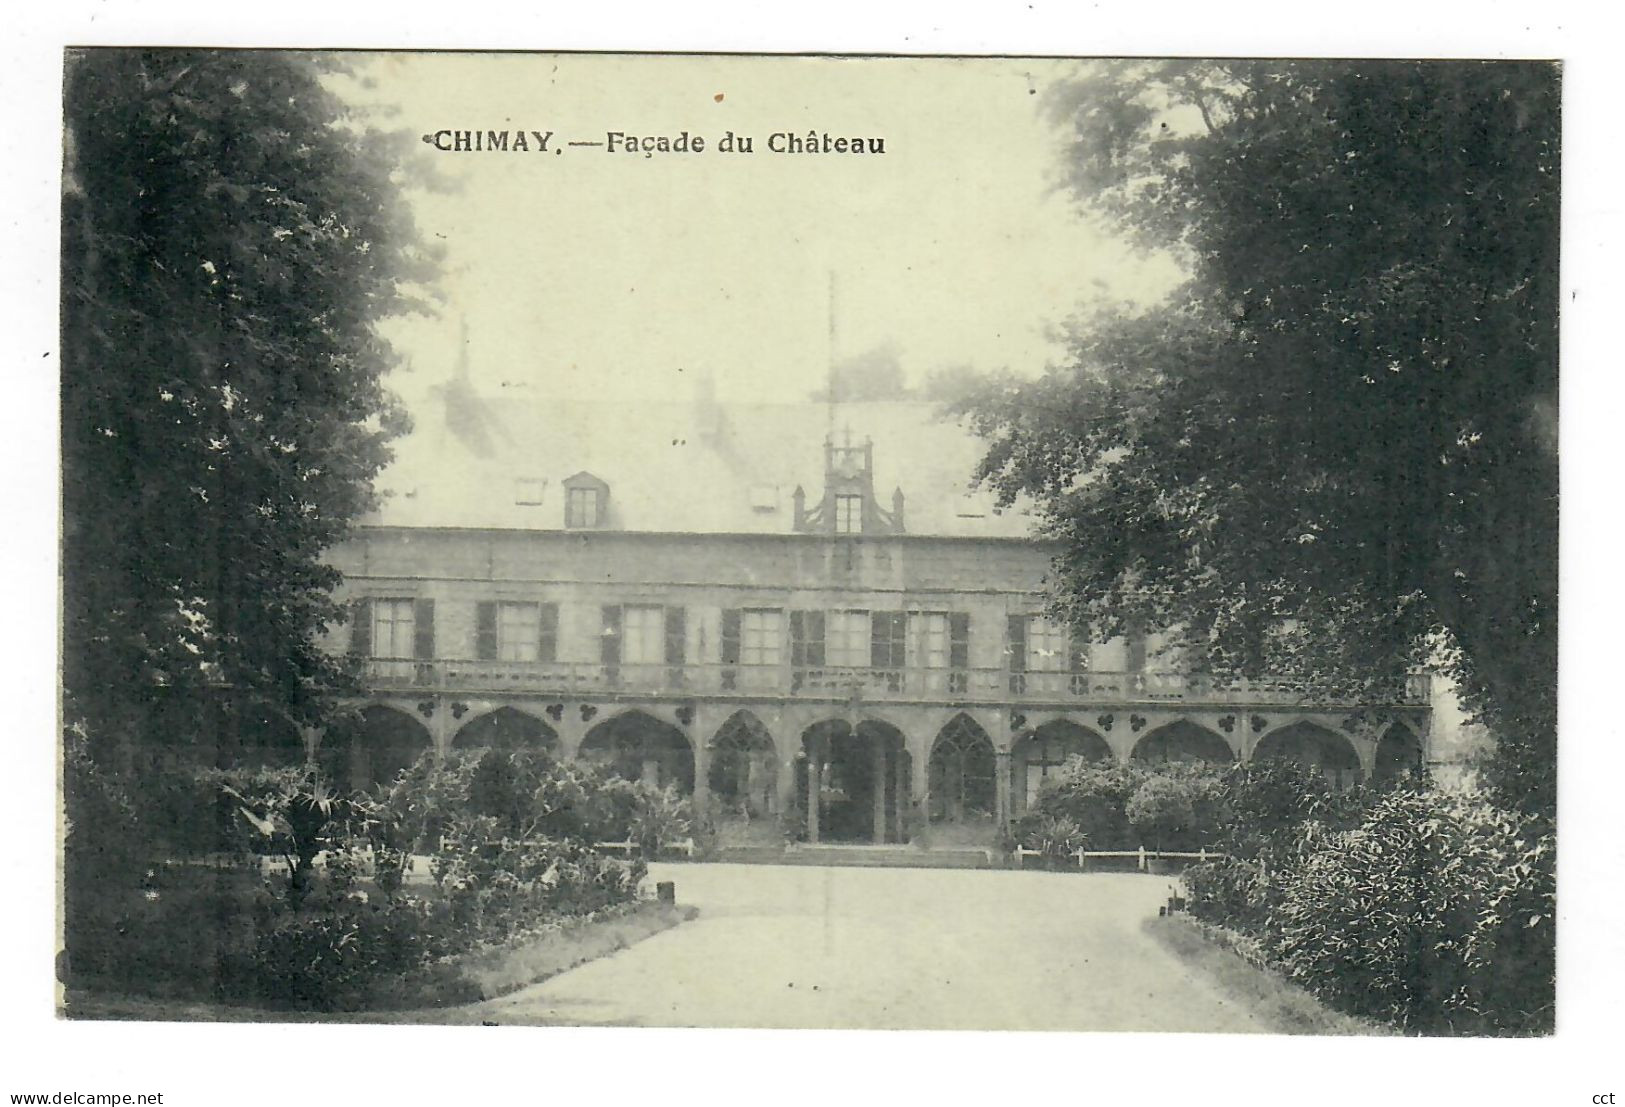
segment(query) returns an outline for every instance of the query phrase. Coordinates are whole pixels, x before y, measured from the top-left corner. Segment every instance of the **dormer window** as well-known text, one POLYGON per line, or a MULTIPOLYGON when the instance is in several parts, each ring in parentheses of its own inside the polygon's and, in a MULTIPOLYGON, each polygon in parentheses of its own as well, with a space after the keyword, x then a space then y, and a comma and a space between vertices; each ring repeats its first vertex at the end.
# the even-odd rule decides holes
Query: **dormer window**
POLYGON ((586 488, 574 488, 569 491, 567 526, 573 528, 590 528, 599 526, 601 513, 600 494, 596 489, 586 488))
POLYGON ((581 472, 563 481, 565 492, 565 526, 570 529, 592 529, 601 527, 605 524, 608 484, 588 473, 581 472))
POLYGON ((842 494, 835 497, 835 533, 840 534, 854 534, 861 533, 863 529, 863 497, 859 495, 842 494))

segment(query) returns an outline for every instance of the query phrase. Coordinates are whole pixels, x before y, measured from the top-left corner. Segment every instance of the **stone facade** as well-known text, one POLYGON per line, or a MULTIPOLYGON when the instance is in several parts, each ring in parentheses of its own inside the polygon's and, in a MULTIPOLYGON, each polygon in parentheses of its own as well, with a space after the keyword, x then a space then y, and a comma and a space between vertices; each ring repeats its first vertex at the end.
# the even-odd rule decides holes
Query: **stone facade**
MULTIPOLYGON (((697 809, 744 839, 989 844, 1066 758, 1226 761, 1288 756, 1343 782, 1418 769, 1428 741, 1427 681, 1381 711, 1310 702, 1279 682, 1260 680, 1222 687, 1186 675, 1143 642, 1078 643, 1043 618, 1043 583, 1054 549, 1026 536, 1021 522, 943 505, 958 489, 877 490, 875 445, 825 437, 823 485, 783 496, 783 479, 768 489, 727 419, 698 412, 717 465, 689 463, 711 499, 689 512, 665 504, 663 528, 638 530, 641 499, 588 469, 558 480, 559 501, 547 503, 548 477, 526 478, 501 525, 447 527, 379 520, 332 554, 355 618, 329 645, 363 658, 368 690, 360 722, 344 733, 308 736, 309 752, 335 776, 360 785, 382 781, 423 752, 513 742, 542 744, 562 757, 593 759, 625 775, 692 794, 697 809), (707 531, 679 529, 689 515, 713 521, 707 531), (511 512, 536 510, 535 525, 513 525, 511 512)), ((494 478, 465 485, 474 498, 510 483, 494 478)), ((941 454, 917 446, 893 467, 908 479, 908 458, 941 454)))
POLYGON ((1043 652, 1035 643, 1056 641, 1042 614, 1041 583, 1050 551, 1039 542, 897 535, 673 535, 369 528, 335 555, 358 621, 371 624, 357 642, 366 659, 373 714, 390 713, 322 755, 361 784, 383 776, 423 749, 482 743, 502 729, 570 756, 616 759, 633 774, 694 793, 699 804, 759 817, 798 812, 815 840, 837 807, 866 803, 861 821, 846 811, 840 835, 870 840, 907 839, 932 822, 995 824, 1022 812, 1032 789, 1070 753, 1117 758, 1249 759, 1265 751, 1291 756, 1348 780, 1419 761, 1427 724, 1425 690, 1377 714, 1302 702, 1268 682, 1218 689, 1156 667, 1125 664, 1145 652, 1118 642, 1043 652), (412 624, 410 635, 378 613, 385 606, 412 624), (377 759, 363 747, 370 741, 399 751, 377 759), (809 752, 820 769, 813 786, 806 768, 809 752), (714 766, 719 743, 732 767, 714 766), (867 795, 849 795, 856 779, 867 795))

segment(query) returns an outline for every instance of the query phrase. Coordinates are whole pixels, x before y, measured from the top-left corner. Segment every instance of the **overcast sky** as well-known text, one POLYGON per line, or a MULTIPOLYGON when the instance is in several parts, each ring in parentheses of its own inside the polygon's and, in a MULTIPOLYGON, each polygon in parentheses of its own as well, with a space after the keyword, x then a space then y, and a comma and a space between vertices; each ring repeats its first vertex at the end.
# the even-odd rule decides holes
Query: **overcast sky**
POLYGON ((836 357, 893 342, 911 379, 950 364, 1035 373, 1058 354, 1051 329, 1088 301, 1154 296, 1177 276, 1167 261, 1143 261, 1084 220, 1066 196, 1051 192, 1060 134, 1038 111, 1045 89, 1077 68, 1067 61, 435 54, 395 54, 372 60, 373 98, 400 108, 403 164, 429 164, 457 181, 455 193, 413 195, 422 231, 447 248, 446 317, 391 328, 413 366, 392 383, 411 404, 455 364, 460 320, 467 317, 471 374, 481 388, 563 389, 604 396, 686 399, 695 371, 710 372, 724 400, 801 399, 823 383, 830 359, 831 273, 836 357), (604 141, 607 133, 704 136, 705 153, 640 155, 565 145, 563 153, 440 152, 417 137, 444 129, 553 131, 553 142, 604 141), (811 132, 884 138, 884 156, 774 154, 766 148, 770 134, 811 132), (715 152, 729 130, 755 138, 751 156, 715 152))

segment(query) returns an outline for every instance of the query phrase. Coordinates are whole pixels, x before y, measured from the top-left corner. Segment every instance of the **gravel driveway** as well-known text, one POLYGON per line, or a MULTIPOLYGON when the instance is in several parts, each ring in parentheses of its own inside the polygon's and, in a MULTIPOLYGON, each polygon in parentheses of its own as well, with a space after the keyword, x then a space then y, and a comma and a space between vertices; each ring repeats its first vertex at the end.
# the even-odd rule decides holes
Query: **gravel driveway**
POLYGON ((1261 1032, 1271 1029, 1188 971, 1141 929, 1170 891, 1168 878, 1123 874, 1064 875, 1033 872, 705 865, 652 865, 651 879, 675 880, 678 901, 700 907, 701 917, 616 954, 481 1006, 481 1018, 498 1023, 726 1027, 1261 1032))

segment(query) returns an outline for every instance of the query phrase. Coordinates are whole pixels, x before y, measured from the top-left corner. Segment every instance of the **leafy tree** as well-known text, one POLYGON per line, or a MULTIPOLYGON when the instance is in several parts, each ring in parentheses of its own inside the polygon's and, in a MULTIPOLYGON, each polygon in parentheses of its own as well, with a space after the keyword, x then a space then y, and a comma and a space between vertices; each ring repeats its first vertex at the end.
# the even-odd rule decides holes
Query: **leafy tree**
POLYGON ((1502 799, 1548 813, 1555 805, 1558 202, 1559 72, 1551 63, 1175 62, 1099 64, 1049 97, 1068 142, 1063 182, 1082 205, 1149 247, 1173 251, 1188 264, 1189 281, 1152 310, 1116 309, 1074 325, 1070 359, 1033 383, 996 383, 961 407, 990 444, 979 472, 1007 499, 1031 495, 1049 534, 1064 542, 1056 568, 1060 613, 1101 636, 1141 625, 1169 628, 1188 661, 1217 675, 1286 673, 1314 691, 1390 701, 1414 665, 1438 662, 1501 741, 1489 777, 1502 799))
POLYGON ((346 675, 315 639, 342 617, 330 594, 338 576, 320 557, 372 503, 371 479, 387 459, 386 442, 407 424, 380 380, 396 356, 372 326, 377 320, 424 307, 413 288, 432 273, 433 259, 418 249, 381 134, 346 109, 332 90, 341 73, 330 60, 304 55, 232 51, 95 49, 69 51, 65 89, 62 383, 65 716, 99 742, 187 727, 194 704, 225 687, 238 702, 269 704, 295 720, 316 718, 346 675))

